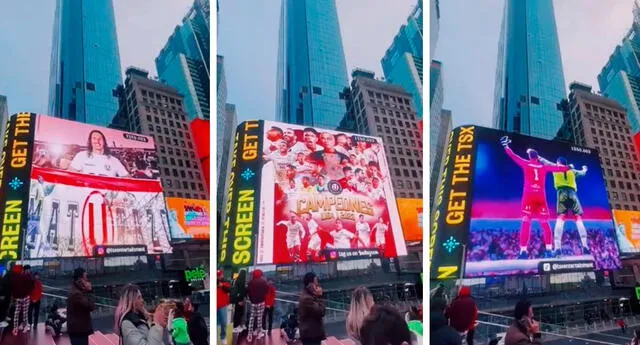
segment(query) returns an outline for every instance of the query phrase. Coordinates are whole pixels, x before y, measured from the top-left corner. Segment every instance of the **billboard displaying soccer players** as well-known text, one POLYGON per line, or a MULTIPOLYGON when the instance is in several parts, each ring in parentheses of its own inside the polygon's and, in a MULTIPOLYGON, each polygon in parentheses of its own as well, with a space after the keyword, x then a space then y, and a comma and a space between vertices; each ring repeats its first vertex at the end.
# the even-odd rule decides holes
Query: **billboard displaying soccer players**
POLYGON ((382 140, 378 138, 314 128, 266 121, 248 121, 238 126, 233 149, 232 167, 226 205, 227 216, 223 221, 224 227, 221 241, 220 262, 228 265, 273 264, 370 257, 394 257, 407 254, 397 207, 392 188, 382 140))
POLYGON ((47 116, 31 114, 33 133, 31 140, 31 168, 28 177, 31 181, 23 181, 28 189, 24 191, 28 204, 28 210, 24 215, 28 220, 23 240, 24 246, 23 258, 78 257, 113 255, 159 254, 171 252, 168 221, 165 201, 159 175, 155 145, 151 137, 83 124, 47 116))
POLYGON ((166 198, 169 216, 170 236, 173 241, 177 241, 191 239, 196 239, 209 240, 210 232, 210 221, 209 200, 202 200, 178 198, 166 198))
POLYGON ((445 158, 446 167, 441 188, 436 196, 437 211, 434 216, 435 234, 431 249, 436 251, 431 269, 433 278, 456 278, 462 274, 462 256, 464 247, 464 277, 552 273, 616 269, 620 267, 619 251, 598 155, 590 149, 476 126, 463 126, 455 129, 452 133, 445 158))

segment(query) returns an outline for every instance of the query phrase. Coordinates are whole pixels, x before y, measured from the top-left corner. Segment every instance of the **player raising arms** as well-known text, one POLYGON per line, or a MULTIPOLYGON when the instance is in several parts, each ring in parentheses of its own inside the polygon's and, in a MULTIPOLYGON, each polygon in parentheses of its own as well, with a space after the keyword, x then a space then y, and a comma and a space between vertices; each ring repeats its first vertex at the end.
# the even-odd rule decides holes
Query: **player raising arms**
POLYGON ((301 239, 304 238, 305 233, 303 225, 300 221, 297 220, 297 215, 292 211, 289 221, 280 221, 275 225, 283 225, 287 227, 286 240, 288 250, 290 257, 296 262, 301 262, 300 255, 301 239))
POLYGON ((355 226, 357 231, 358 239, 358 248, 371 248, 371 228, 369 224, 364 220, 364 215, 360 214, 358 218, 358 221, 355 226))
POLYGON ((541 157, 539 158, 544 165, 569 167, 569 170, 565 172, 553 172, 554 186, 557 192, 557 218, 554 230, 555 256, 561 256, 562 238, 566 218, 570 211, 574 214, 582 246, 583 254, 587 255, 590 254, 587 239, 587 231, 582 219, 583 211, 577 195, 577 190, 576 177, 581 177, 585 175, 588 170, 586 166, 582 166, 582 170, 576 170, 573 165, 567 165, 567 159, 563 157, 559 157, 555 164, 541 157))
POLYGON ((334 239, 333 248, 340 249, 351 249, 351 240, 357 236, 350 231, 343 228, 343 224, 341 220, 336 220, 336 229, 330 232, 330 234, 334 239))
POLYGON ((384 223, 383 218, 379 216, 378 222, 374 225, 375 233, 376 246, 379 250, 381 254, 385 252, 384 251, 386 243, 386 233, 389 229, 389 225, 384 223))
POLYGON ((519 258, 526 259, 529 257, 528 250, 528 246, 530 238, 531 222, 532 219, 537 219, 543 230, 543 235, 545 246, 545 257, 553 257, 552 231, 549 222, 549 212, 546 199, 545 184, 547 172, 565 172, 570 169, 565 166, 555 166, 544 165, 540 160, 537 151, 533 149, 527 149, 528 159, 522 158, 514 153, 508 145, 512 142, 507 135, 499 139, 504 148, 507 155, 518 165, 522 168, 524 176, 524 182, 522 200, 522 221, 520 233, 520 253, 519 258))

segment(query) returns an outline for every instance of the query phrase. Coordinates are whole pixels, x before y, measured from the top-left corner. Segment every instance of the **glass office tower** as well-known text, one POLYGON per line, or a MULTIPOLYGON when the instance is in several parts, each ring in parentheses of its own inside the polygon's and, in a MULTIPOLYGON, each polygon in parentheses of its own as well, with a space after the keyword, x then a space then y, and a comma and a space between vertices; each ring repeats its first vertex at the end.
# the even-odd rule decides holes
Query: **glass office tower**
POLYGON ((546 139, 553 139, 562 125, 563 118, 561 102, 566 96, 562 63, 552 0, 506 0, 499 45, 494 106, 493 123, 495 128, 516 132, 546 139))
POLYGON ((184 97, 185 108, 190 120, 197 118, 210 119, 210 95, 209 91, 210 75, 210 22, 209 1, 195 0, 194 4, 183 19, 182 24, 178 25, 155 60, 156 67, 160 78, 163 82, 177 89, 184 97))
MULTIPOLYGON (((418 119, 423 119, 423 17, 422 0, 419 0, 409 16, 406 24, 402 25, 399 31, 381 61, 382 67, 386 80, 391 83, 402 87, 412 95, 413 105, 416 110, 418 119)), ((438 1, 432 1, 432 9, 436 8, 437 10, 434 16, 437 16, 436 21, 439 20, 439 8, 438 1)), ((435 48, 435 42, 432 35, 430 50, 435 48)), ((432 17, 431 23, 431 27, 434 27, 434 17, 432 17)), ((437 35, 437 31, 431 33, 437 35)))
POLYGON ((48 113, 53 116, 101 126, 108 126, 118 110, 118 98, 116 90, 122 83, 120 61, 114 11, 112 0, 57 0, 54 21, 51 62, 48 113))
POLYGON ((348 87, 348 77, 335 0, 283 0, 280 19, 277 82, 276 119, 282 122, 335 129, 346 114, 345 91, 348 87))

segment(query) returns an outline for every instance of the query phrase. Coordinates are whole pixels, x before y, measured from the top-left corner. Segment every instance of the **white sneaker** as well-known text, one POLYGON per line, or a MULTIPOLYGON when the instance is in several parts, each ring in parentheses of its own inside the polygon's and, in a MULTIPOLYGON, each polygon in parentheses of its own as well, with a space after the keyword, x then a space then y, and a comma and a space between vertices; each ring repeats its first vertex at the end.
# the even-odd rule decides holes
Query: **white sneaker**
POLYGON ((1 321, 0 324, 0 328, 5 328, 10 324, 6 321, 1 321))
POLYGON ((261 338, 265 337, 265 333, 262 331, 258 333, 257 338, 257 339, 261 339, 261 338))
POLYGON ((252 340, 252 334, 248 334, 247 336, 247 340, 248 342, 252 342, 253 338, 252 340))
POLYGON ((227 343, 226 339, 222 339, 221 342, 222 345, 227 345, 227 343))
POLYGON ((243 327, 239 326, 233 329, 233 333, 241 333, 243 331, 243 327))

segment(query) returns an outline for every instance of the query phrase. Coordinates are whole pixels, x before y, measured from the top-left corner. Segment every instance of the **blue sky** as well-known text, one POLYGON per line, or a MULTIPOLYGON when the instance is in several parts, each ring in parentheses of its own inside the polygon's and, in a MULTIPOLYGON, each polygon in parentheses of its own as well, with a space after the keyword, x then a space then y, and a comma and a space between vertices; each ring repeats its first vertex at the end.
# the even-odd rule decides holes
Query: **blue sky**
MULTIPOLYGON (((239 122, 249 119, 275 119, 275 100, 276 68, 278 44, 278 32, 281 2, 276 0, 221 0, 218 37, 218 54, 225 56, 225 69, 228 91, 228 103, 236 103, 239 122)), ((380 61, 401 26, 406 20, 418 0, 336 0, 348 70, 359 67, 375 71, 377 76, 382 76, 380 61)))
MULTIPOLYGON (((8 96, 9 114, 23 111, 41 113, 46 113, 48 100, 49 70, 55 0, 38 0, 22 1, 0 0, 0 11, 2 17, 0 27, 0 94, 8 96)), ((144 68, 156 75, 154 60, 156 56, 192 4, 193 0, 114 0, 122 69, 132 65, 144 68)))
MULTIPOLYGON (((492 114, 498 38, 502 15, 504 0, 448 0, 440 2, 440 33, 435 58, 443 62, 444 107, 452 110, 454 126, 469 123, 490 127, 492 114)), ((567 87, 573 81, 580 81, 592 85, 595 91, 599 90, 597 83, 597 75, 605 64, 616 46, 631 26, 633 0, 554 0, 556 19, 565 77, 567 87)))

